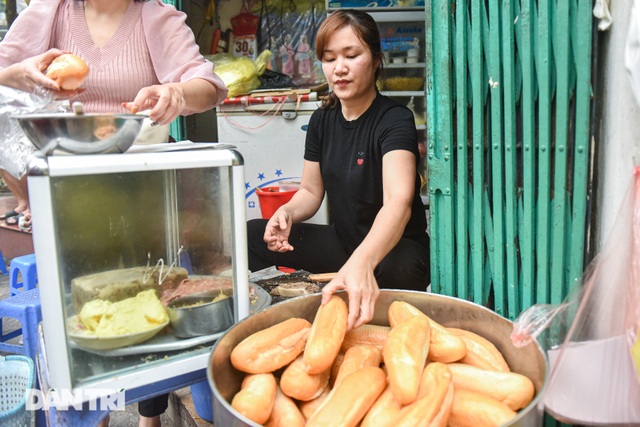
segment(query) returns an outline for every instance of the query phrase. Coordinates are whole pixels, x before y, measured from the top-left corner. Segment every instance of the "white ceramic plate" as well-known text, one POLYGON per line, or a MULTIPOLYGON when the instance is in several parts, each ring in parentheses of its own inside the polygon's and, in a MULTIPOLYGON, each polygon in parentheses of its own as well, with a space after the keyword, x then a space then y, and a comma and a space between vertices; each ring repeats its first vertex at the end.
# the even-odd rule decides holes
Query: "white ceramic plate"
POLYGON ((168 325, 169 321, 149 330, 141 332, 129 334, 110 337, 99 337, 87 330, 82 324, 77 314, 67 319, 67 330, 69 338, 75 342, 78 347, 93 350, 111 350, 134 345, 144 342, 152 338, 168 325))

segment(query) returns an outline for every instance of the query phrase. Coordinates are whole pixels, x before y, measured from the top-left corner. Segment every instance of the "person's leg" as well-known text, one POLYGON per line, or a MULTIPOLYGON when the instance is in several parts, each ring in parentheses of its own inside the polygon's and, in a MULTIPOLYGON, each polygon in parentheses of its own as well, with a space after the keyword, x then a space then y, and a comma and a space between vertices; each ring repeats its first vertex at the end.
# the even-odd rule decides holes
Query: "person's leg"
POLYGON ((138 410, 140 415, 139 426, 142 427, 160 427, 161 424, 160 419, 160 415, 165 412, 168 407, 169 394, 164 394, 139 402, 138 405, 138 410))
POLYGON ((289 239, 290 244, 294 247, 293 251, 282 253, 270 251, 263 239, 267 219, 254 219, 247 222, 249 268, 252 272, 273 266, 283 266, 315 273, 333 272, 339 270, 346 261, 348 257, 341 245, 333 227, 333 226, 304 223, 293 224, 289 239))
POLYGON ((27 179, 26 175, 19 179, 18 179, 5 170, 0 168, 0 175, 10 191, 15 196, 18 206, 14 210, 18 213, 28 212, 29 210, 28 190, 27 185, 27 179))
POLYGON ((383 259, 376 269, 376 278, 380 289, 400 289, 425 291, 430 281, 430 267, 429 248, 413 240, 407 239, 401 239, 394 249, 383 259))

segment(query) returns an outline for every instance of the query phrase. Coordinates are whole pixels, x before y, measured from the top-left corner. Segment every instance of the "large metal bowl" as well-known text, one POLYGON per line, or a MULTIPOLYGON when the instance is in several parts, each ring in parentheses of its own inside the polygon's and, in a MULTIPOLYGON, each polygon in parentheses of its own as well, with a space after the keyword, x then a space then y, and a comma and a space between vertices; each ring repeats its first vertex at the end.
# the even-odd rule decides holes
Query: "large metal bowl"
MULTIPOLYGON (((525 375, 532 380, 536 389, 536 394, 533 400, 527 407, 522 409, 514 419, 505 425, 533 427, 542 425, 544 413, 541 401, 542 392, 547 380, 549 367, 545 353, 535 342, 523 348, 516 348, 511 342, 512 322, 481 306, 461 299, 421 292, 389 290, 382 290, 371 324, 388 326, 388 309, 391 303, 396 300, 405 301, 413 305, 444 326, 461 328, 477 333, 495 344, 504 356, 512 371, 525 375)), ((207 376, 213 395, 214 425, 229 427, 258 425, 235 411, 230 404, 234 395, 239 391, 244 374, 233 367, 230 361, 230 353, 238 343, 250 335, 292 317, 302 317, 312 322, 321 302, 320 293, 296 298, 276 304, 236 324, 219 339, 213 348, 207 370, 207 376)), ((347 300, 346 293, 338 293, 342 298, 347 300)))
POLYGON ((131 146, 141 130, 143 120, 146 116, 131 114, 88 114, 61 113, 57 114, 39 114, 17 115, 13 116, 18 122, 32 144, 46 155, 50 154, 57 150, 73 154, 94 154, 123 153, 131 146))
POLYGON ((214 290, 198 294, 185 296, 170 303, 167 308, 168 314, 176 337, 183 338, 187 338, 212 334, 223 331, 230 327, 233 323, 234 319, 233 308, 233 289, 222 289, 220 290, 214 290), (223 299, 217 299, 222 292, 227 297, 223 299))

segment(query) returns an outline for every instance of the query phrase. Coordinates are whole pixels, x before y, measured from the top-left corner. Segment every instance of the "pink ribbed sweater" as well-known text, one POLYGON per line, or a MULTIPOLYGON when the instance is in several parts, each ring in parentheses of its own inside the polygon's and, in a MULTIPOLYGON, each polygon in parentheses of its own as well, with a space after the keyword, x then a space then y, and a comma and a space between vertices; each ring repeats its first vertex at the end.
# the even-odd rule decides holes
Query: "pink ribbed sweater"
POLYGON ((154 70, 149 53, 140 18, 143 3, 131 2, 129 8, 113 38, 100 49, 95 45, 88 30, 84 15, 84 1, 71 1, 65 3, 62 10, 56 15, 52 37, 52 45, 71 52, 77 52, 87 63, 91 71, 83 87, 88 89, 74 100, 84 102, 86 111, 103 113, 126 112, 120 105, 125 101, 132 101, 140 88, 159 83, 154 70))
MULTIPOLYGON (((120 102, 133 100, 139 89, 150 84, 188 81, 197 78, 209 81, 218 88, 218 100, 209 107, 213 108, 225 99, 228 91, 222 80, 214 72, 214 65, 201 56, 192 31, 185 23, 186 15, 160 0, 132 1, 113 39, 100 49, 94 45, 86 26, 82 0, 31 0, 30 5, 20 13, 0 44, 0 69, 41 53, 52 47, 68 50, 81 56, 90 66, 89 78, 83 86, 88 91, 77 99, 86 103, 87 111, 104 112, 124 112, 120 102)), ((181 115, 191 114, 190 110, 182 110, 181 115)))

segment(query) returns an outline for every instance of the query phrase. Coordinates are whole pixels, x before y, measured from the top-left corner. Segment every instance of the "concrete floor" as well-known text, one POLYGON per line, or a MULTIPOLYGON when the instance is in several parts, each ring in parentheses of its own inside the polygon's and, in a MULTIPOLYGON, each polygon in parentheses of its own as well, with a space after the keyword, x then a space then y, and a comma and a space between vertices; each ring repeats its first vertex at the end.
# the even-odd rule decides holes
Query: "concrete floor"
MULTIPOLYGON (((193 405, 189 387, 171 393, 168 410, 161 417, 162 425, 170 427, 200 427, 213 426, 213 424, 202 419, 198 416, 193 405)), ((115 411, 110 414, 110 427, 131 427, 138 426, 139 416, 136 403, 125 407, 124 411, 115 411)), ((20 243, 30 234, 8 229, 0 220, 0 228, 4 228, 8 233, 4 243, 9 250, 3 250, 3 254, 15 252, 18 245, 11 241, 11 236, 21 239, 20 243)), ((0 192, 0 213, 3 213, 15 206, 15 201, 11 195, 0 192)), ((7 298, 9 294, 9 275, 0 275, 0 300, 7 298)), ((19 327, 19 321, 5 318, 2 322, 2 329, 4 334, 19 327)), ((4 260, 8 271, 11 258, 6 255, 4 260)), ((20 338, 16 337, 9 343, 19 343, 20 338)), ((19 251, 11 256, 25 255, 19 251)), ((7 353, 0 352, 0 355, 7 355, 7 353)), ((24 252, 25 248, 20 248, 24 252)), ((32 425, 36 424, 32 420, 32 425)))

